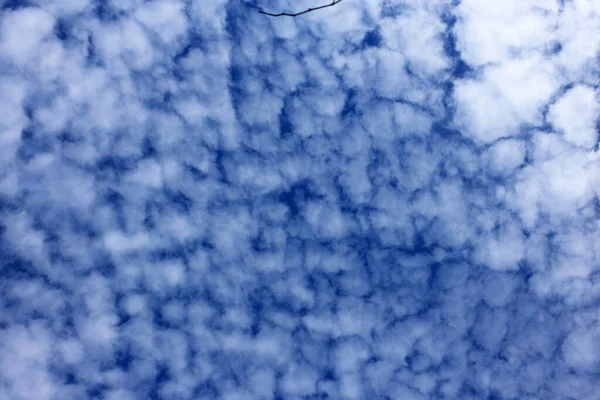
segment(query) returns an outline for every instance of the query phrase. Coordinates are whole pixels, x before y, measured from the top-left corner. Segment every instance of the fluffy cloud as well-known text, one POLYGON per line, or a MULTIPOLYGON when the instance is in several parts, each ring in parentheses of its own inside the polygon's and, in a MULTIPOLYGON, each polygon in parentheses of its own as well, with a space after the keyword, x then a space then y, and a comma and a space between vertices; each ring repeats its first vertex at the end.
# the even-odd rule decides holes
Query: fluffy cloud
POLYGON ((313 0, 177 1, 52 1, 6 2, 0 17, 0 164, 0 399, 149 399, 454 398, 595 398, 599 365, 598 276, 600 200, 598 58, 600 47, 600 3, 594 0, 552 1, 348 1, 296 18, 269 18, 255 9, 297 11, 317 5, 313 0))

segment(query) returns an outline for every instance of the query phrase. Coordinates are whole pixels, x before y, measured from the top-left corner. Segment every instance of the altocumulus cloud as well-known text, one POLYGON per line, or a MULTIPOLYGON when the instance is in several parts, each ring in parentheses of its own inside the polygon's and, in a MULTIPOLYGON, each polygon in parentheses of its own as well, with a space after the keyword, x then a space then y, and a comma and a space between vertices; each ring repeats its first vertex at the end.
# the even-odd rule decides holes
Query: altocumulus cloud
POLYGON ((3 0, 0 11, 0 398, 13 400, 148 399, 597 399, 600 392, 600 167, 599 149, 600 83, 600 0, 431 0, 351 0, 296 18, 272 18, 259 14, 256 8, 292 12, 319 5, 317 0, 71 0, 3 0))

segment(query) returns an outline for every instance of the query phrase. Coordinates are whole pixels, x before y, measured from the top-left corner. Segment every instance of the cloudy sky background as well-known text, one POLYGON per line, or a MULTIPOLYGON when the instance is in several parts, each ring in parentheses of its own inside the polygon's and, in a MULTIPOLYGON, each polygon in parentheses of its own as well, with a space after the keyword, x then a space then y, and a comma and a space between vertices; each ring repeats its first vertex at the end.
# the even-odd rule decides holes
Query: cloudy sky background
POLYGON ((424 1, 352 0, 297 18, 269 18, 256 11, 297 11, 322 4, 317 0, 2 0, 0 8, 0 398, 13 400, 74 399, 561 399, 596 400, 600 390, 600 161, 599 156, 600 0, 438 0, 424 1))

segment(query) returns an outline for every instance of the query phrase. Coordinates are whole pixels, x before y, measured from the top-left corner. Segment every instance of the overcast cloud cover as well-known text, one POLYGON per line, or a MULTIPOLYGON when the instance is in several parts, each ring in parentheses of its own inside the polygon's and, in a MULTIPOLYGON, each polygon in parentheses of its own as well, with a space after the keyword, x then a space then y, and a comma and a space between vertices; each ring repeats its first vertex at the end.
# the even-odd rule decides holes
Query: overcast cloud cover
POLYGON ((600 392, 600 156, 599 150, 600 82, 600 0, 350 0, 298 18, 269 18, 256 11, 299 11, 328 0, 0 0, 0 398, 8 400, 255 399, 558 399, 597 400, 600 392))

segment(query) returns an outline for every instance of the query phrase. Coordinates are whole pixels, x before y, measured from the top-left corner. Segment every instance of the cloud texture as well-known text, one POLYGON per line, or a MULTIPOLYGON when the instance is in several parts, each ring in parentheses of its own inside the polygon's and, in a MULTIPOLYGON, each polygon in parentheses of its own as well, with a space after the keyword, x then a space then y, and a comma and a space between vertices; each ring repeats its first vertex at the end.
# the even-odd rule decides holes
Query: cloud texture
POLYGON ((4 0, 0 8, 0 399, 230 399, 596 399, 600 390, 600 92, 600 2, 596 0, 348 1, 298 18, 270 18, 256 12, 257 8, 295 12, 316 5, 314 0, 151 0, 4 0))

